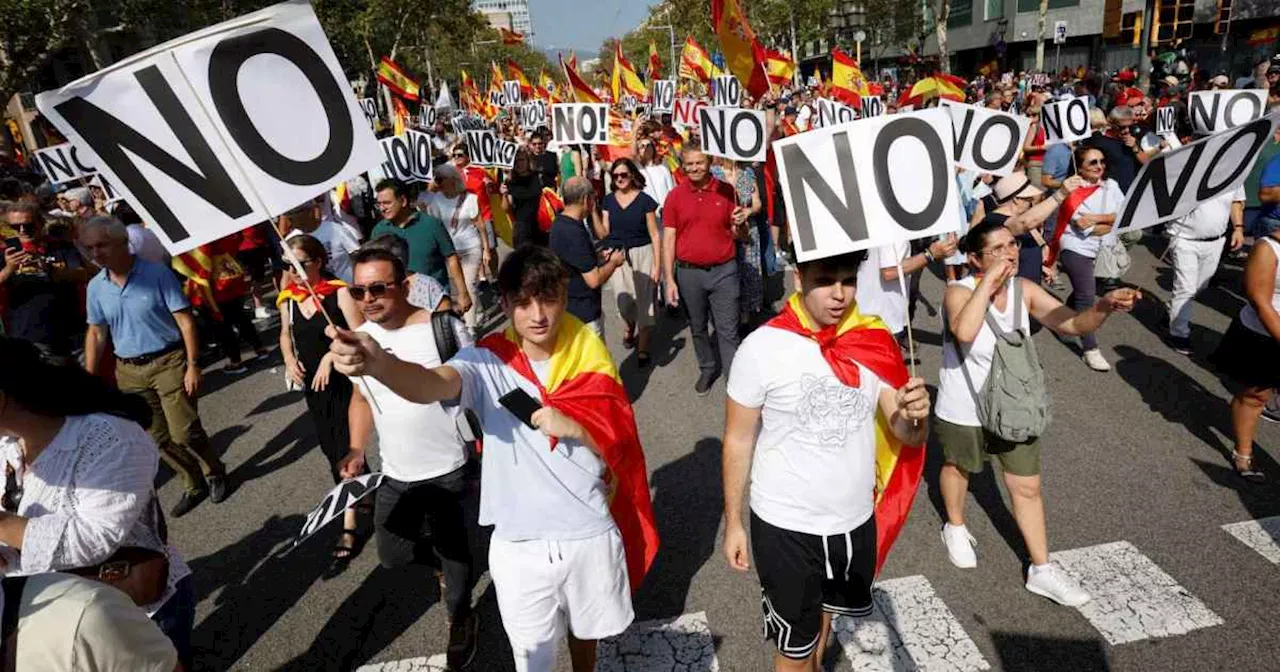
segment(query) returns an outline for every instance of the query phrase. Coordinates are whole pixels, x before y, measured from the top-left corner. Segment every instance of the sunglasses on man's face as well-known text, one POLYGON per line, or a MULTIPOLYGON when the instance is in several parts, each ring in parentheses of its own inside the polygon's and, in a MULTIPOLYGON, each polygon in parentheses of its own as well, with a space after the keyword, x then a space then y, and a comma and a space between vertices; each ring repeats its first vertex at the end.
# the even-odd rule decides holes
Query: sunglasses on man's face
POLYGON ((453 153, 451 156, 456 159, 461 158, 466 158, 466 154, 462 153, 453 153))
POLYGON ((348 289, 352 298, 357 301, 364 301, 367 295, 371 299, 376 300, 381 298, 386 295, 389 290, 394 287, 394 283, 379 282, 366 285, 350 285, 348 289))
POLYGON ((14 224, 13 223, 12 228, 20 232, 33 233, 39 228, 38 224, 30 222, 14 224))

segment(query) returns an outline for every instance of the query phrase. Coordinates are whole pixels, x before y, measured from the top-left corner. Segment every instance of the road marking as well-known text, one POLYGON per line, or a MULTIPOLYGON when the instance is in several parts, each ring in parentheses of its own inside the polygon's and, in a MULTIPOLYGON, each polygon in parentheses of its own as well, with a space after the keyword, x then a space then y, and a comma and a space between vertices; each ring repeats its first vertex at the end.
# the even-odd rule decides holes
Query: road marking
POLYGON ((1227 532, 1274 564, 1280 564, 1280 515, 1271 517, 1223 525, 1222 529, 1227 532))
POLYGON ((833 620, 833 629, 855 672, 874 672, 897 670, 942 670, 965 672, 991 669, 989 665, 970 638, 924 576, 910 576, 876 583, 873 589, 874 611, 870 617, 860 619, 838 616, 833 620))
POLYGON ((719 672, 719 667, 713 639, 705 612, 697 612, 682 615, 673 619, 648 621, 634 624, 619 636, 603 640, 599 643, 596 672, 719 672))
POLYGON ((1093 599, 1078 609, 1105 638, 1112 645, 1183 634, 1198 629, 1223 624, 1222 619, 1180 585, 1128 541, 1110 543, 1052 553, 1050 557, 1091 594, 1093 599))
POLYGON ((420 657, 382 663, 365 665, 357 668, 355 672, 445 672, 447 668, 446 654, 437 654, 430 657, 420 657))

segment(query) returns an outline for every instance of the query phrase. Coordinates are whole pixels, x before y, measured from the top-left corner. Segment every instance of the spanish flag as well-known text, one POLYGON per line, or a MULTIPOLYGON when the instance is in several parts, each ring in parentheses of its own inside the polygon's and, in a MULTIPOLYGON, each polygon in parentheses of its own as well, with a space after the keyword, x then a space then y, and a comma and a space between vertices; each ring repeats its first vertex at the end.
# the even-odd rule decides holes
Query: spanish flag
POLYGON ((655 43, 651 40, 649 47, 649 56, 646 77, 651 84, 654 80, 661 79, 661 63, 658 51, 655 43))
POLYGON ((765 60, 769 83, 775 86, 785 86, 791 84, 796 68, 796 64, 789 54, 783 51, 765 49, 765 60))
POLYGON ((560 88, 555 80, 551 77, 544 70, 540 72, 538 85, 536 90, 538 97, 547 101, 553 104, 563 102, 559 94, 560 88))
POLYGON ((509 79, 519 82, 522 94, 525 99, 531 99, 533 95, 534 91, 532 84, 519 65, 514 60, 508 59, 506 63, 509 79))
POLYGON ((569 58, 565 62, 571 68, 576 72, 578 68, 578 62, 575 51, 571 50, 569 58))
POLYGON ((588 83, 583 80, 578 74, 573 66, 568 62, 562 60, 562 65, 571 91, 575 102, 580 103, 599 103, 603 102, 588 83))
MULTIPOLYGON (((277 297, 276 307, 281 306, 290 301, 300 304, 312 297, 312 292, 308 291, 304 284, 294 282, 280 292, 277 297)), ((319 302, 328 296, 335 293, 341 288, 346 286, 345 282, 335 279, 325 279, 312 286, 317 305, 319 309, 319 302)))
POLYGON ((832 73, 829 87, 833 97, 857 109, 861 109, 861 96, 870 95, 866 80, 856 60, 836 47, 832 52, 832 73))
POLYGON ((621 101, 623 96, 629 94, 639 100, 645 100, 646 92, 644 85, 637 74, 633 66, 623 53, 620 39, 615 41, 614 63, 610 89, 615 102, 621 101))
POLYGON ((751 96, 758 98, 769 91, 769 84, 765 68, 765 56, 764 49, 751 28, 748 21, 737 0, 711 0, 712 24, 719 39, 725 58, 726 69, 740 81, 751 96))
POLYGON ((500 34, 503 45, 515 45, 524 44, 525 40, 525 35, 505 27, 499 27, 498 30, 500 34))
POLYGON ((241 241, 241 234, 237 233, 200 246, 171 259, 171 267, 186 279, 183 289, 193 307, 207 311, 216 321, 222 321, 222 315, 217 304, 245 295, 249 289, 245 271, 235 256, 241 241))
MULTIPOLYGON (((854 305, 850 308, 840 323, 815 332, 813 322, 806 312, 798 293, 792 296, 781 314, 765 324, 815 341, 836 377, 847 386, 858 387, 860 373, 857 365, 861 364, 890 386, 898 389, 908 381, 908 372, 898 344, 879 317, 862 315, 854 305)), ((922 475, 925 458, 924 445, 904 446, 893 433, 887 417, 877 410, 876 421, 876 465, 875 516, 877 536, 876 574, 878 574, 894 541, 904 526, 922 475)))
MULTIPOLYGON (((519 337, 512 328, 483 338, 478 345, 486 348, 517 373, 538 387, 543 405, 555 408, 582 425, 590 435, 606 467, 605 477, 612 489, 610 512, 622 538, 632 591, 639 586, 656 558, 659 541, 649 490, 644 452, 640 443, 633 410, 609 353, 602 340, 574 316, 566 313, 561 318, 560 330, 551 359, 547 384, 543 386, 520 345, 519 337)), ((551 438, 549 448, 554 451, 557 441, 551 438)))
POLYGON ((394 97, 392 99, 393 134, 399 136, 404 134, 407 120, 410 115, 407 107, 401 99, 394 97))
POLYGON ((693 37, 688 36, 682 51, 681 63, 679 69, 679 78, 694 80, 706 85, 712 77, 718 74, 718 70, 705 49, 695 41, 693 37))
POLYGON ((415 102, 419 100, 419 84, 408 76, 400 66, 387 57, 383 57, 379 64, 376 75, 378 81, 388 87, 393 93, 407 100, 415 102))
POLYGON ((491 66, 490 89, 492 90, 496 84, 498 90, 501 90, 501 85, 504 81, 504 77, 500 68, 495 62, 491 61, 491 66))

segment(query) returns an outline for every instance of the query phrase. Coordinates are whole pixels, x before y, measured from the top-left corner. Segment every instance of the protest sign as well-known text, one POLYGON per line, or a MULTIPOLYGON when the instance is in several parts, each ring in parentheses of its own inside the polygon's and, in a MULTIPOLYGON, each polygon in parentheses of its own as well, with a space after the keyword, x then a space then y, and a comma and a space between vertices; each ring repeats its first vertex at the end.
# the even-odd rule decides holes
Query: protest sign
POLYGON ((452 120, 452 124, 456 132, 460 132, 474 130, 484 130, 489 125, 482 119, 472 116, 465 112, 459 112, 452 120))
POLYGON ((732 75, 722 75, 712 79, 712 105, 718 107, 740 107, 742 98, 742 90, 737 78, 732 75))
POLYGON ((1084 97, 1075 97, 1070 100, 1051 103, 1042 106, 1041 123, 1045 133, 1045 146, 1050 145, 1081 140, 1091 136, 1093 132, 1090 121, 1088 99, 1084 97))
POLYGON ((383 473, 373 473, 345 480, 330 490, 322 500, 307 516, 303 526, 294 542, 295 547, 311 536, 320 529, 340 516, 348 509, 377 489, 383 482, 383 473))
POLYGON ((674 80, 654 80, 652 83, 650 99, 652 103, 652 110, 657 113, 672 113, 675 99, 676 86, 674 80))
POLYGON ((99 170, 146 221, 155 222, 155 231, 169 252, 178 254, 246 228, 291 209, 380 161, 379 146, 308 1, 291 0, 183 37, 127 59, 36 98, 37 107, 72 144, 92 151, 99 170))
POLYGON ((624 112, 630 115, 634 113, 638 103, 634 95, 629 94, 625 94, 621 97, 620 104, 624 112))
POLYGON ((574 103, 572 104, 553 104, 551 112, 552 122, 551 126, 553 139, 560 144, 609 144, 609 108, 607 104, 587 103, 574 103))
POLYGON ((490 105, 501 108, 505 108, 507 105, 507 97, 504 91, 498 90, 490 90, 488 93, 488 101, 490 105))
POLYGON ((89 187, 99 189, 103 194, 105 204, 110 205, 124 199, 110 184, 110 182, 99 174, 93 174, 89 180, 89 187))
POLYGON ((738 108, 714 107, 704 107, 699 112, 703 152, 710 155, 751 162, 764 160, 766 147, 765 112, 738 108))
POLYGON ((379 115, 375 99, 371 98, 360 98, 359 105, 363 113, 371 128, 376 127, 379 115))
POLYGON ((73 181, 96 173, 97 171, 89 157, 87 152, 82 153, 79 148, 70 143, 64 143, 35 151, 41 170, 50 181, 56 184, 60 184, 73 181))
POLYGON ((1176 117, 1177 108, 1170 106, 1165 107, 1161 107, 1156 110, 1155 129, 1156 134, 1161 135, 1171 134, 1175 133, 1176 117))
POLYGON ((438 117, 436 108, 425 105, 420 108, 418 122, 420 127, 428 130, 433 129, 437 121, 438 117))
POLYGON ((499 139, 493 131, 467 131, 465 135, 468 155, 472 164, 482 167, 489 167, 512 168, 518 146, 514 143, 499 139))
POLYGON ((503 86, 504 106, 514 106, 522 103, 522 91, 519 81, 504 81, 503 86))
POLYGON ((415 161, 413 149, 406 136, 391 136, 380 140, 379 143, 383 153, 384 159, 381 165, 382 172, 386 177, 409 183, 419 179, 415 171, 415 161))
POLYGON ((1202 135, 1215 133, 1239 126, 1262 117, 1266 107, 1268 93, 1266 89, 1246 89, 1240 90, 1194 91, 1190 93, 1188 110, 1191 123, 1195 133, 1202 135))
POLYGON ((969 170, 1001 176, 1009 175, 1014 169, 1030 125, 1028 118, 982 107, 945 100, 939 102, 951 115, 953 127, 953 150, 957 165, 969 170))
POLYGON ((1131 185, 1116 222, 1115 231, 1120 232, 1143 228, 1185 216, 1200 204, 1237 187, 1246 179, 1265 146, 1269 143, 1280 121, 1280 113, 1275 113, 1161 153, 1149 159, 1131 185))
POLYGON ((950 115, 942 109, 928 109, 907 114, 888 115, 804 133, 774 142, 780 181, 798 261, 802 262, 901 241, 959 231, 960 222, 950 115))
POLYGON ((546 102, 542 100, 535 100, 524 104, 522 107, 522 127, 526 130, 535 130, 548 125, 546 102))
POLYGON ((412 174, 417 181, 431 182, 433 171, 431 135, 424 132, 412 129, 406 129, 406 140, 413 159, 412 174))
POLYGON ((673 125, 678 128, 696 128, 700 120, 699 110, 706 106, 706 102, 699 99, 687 98, 679 98, 675 100, 673 118, 673 125))
POLYGON ((817 98, 817 127, 826 127, 855 121, 858 117, 855 109, 837 101, 825 98, 817 98))
POLYGON ((866 118, 881 116, 884 112, 884 103, 882 98, 878 96, 861 96, 861 117, 866 118))

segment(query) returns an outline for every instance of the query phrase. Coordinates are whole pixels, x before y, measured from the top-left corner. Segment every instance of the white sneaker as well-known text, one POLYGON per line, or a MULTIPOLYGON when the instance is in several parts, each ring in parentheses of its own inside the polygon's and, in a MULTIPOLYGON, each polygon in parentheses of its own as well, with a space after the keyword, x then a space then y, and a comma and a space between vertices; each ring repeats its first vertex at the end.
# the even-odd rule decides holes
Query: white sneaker
POLYGON ((945 522, 941 532, 941 536, 952 564, 959 568, 967 569, 976 567, 975 539, 968 531, 966 525, 955 526, 945 522))
POLYGON ((1030 566, 1025 586, 1027 590, 1033 593, 1052 600, 1062 605, 1072 607, 1078 607, 1090 601, 1091 597, 1079 584, 1058 567, 1052 563, 1041 566, 1030 566))
POLYGON ((1111 367, 1099 350, 1095 348, 1084 352, 1082 358, 1088 367, 1095 371, 1102 372, 1110 371, 1111 367))
POLYGON ((260 306, 256 308, 255 307, 254 316, 255 319, 264 320, 270 318, 270 313, 265 306, 260 306))

